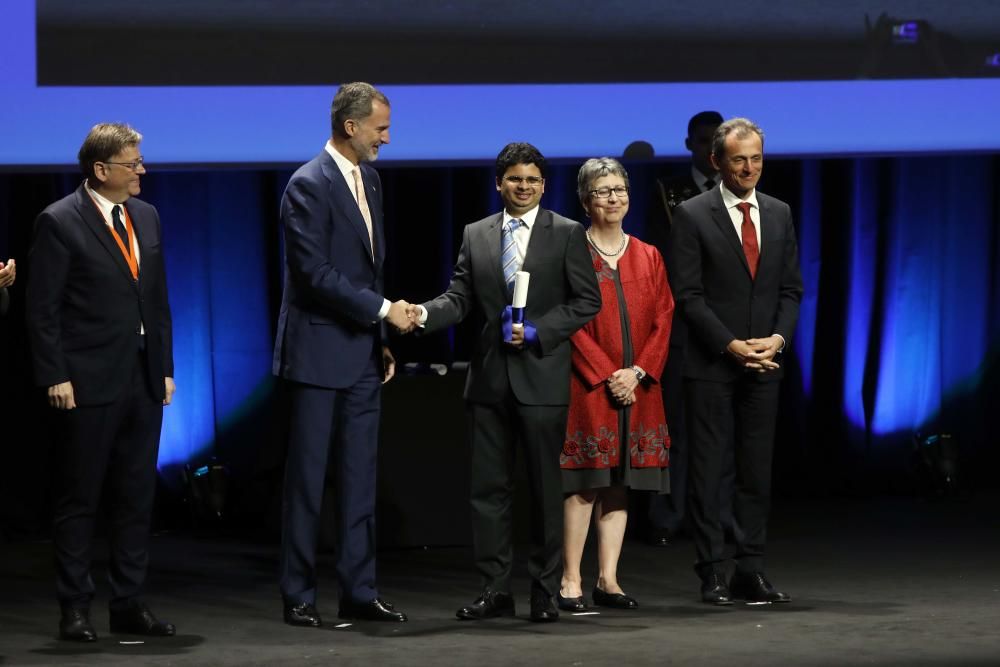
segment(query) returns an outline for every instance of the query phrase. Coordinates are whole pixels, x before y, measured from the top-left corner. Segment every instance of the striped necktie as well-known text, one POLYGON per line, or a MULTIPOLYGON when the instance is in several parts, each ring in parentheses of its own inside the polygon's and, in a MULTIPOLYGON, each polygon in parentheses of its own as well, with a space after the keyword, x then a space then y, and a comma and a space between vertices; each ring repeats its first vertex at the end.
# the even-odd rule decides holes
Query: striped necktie
POLYGON ((502 249, 501 257, 501 261, 504 279, 510 292, 513 288, 514 278, 515 274, 519 269, 518 263, 517 250, 513 234, 513 231, 523 224, 521 220, 517 219, 513 219, 503 226, 501 245, 502 249))

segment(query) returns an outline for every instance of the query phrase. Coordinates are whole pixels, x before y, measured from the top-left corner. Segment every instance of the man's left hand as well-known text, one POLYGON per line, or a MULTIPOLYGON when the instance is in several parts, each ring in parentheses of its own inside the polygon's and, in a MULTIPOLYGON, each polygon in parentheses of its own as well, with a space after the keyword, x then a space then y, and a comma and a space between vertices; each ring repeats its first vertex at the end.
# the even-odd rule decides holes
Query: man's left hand
POLYGON ((524 325, 517 326, 512 326, 511 335, 511 339, 507 343, 507 344, 519 349, 523 348, 524 344, 524 325))
POLYGON ((7 263, 0 262, 0 288, 8 287, 14 284, 16 276, 16 263, 14 259, 9 259, 7 263))
POLYGON ((173 377, 164 377, 165 387, 165 397, 162 404, 166 406, 171 404, 173 396, 176 390, 176 386, 173 377))
POLYGON ((384 367, 384 378, 382 382, 384 384, 388 382, 395 375, 395 360, 390 350, 387 346, 382 346, 382 355, 384 367))
POLYGON ((773 359, 782 348, 784 341, 780 336, 774 335, 765 338, 755 339, 749 339, 744 342, 751 348, 751 352, 746 355, 747 361, 757 361, 760 365, 759 371, 764 372, 776 370, 779 366, 773 359))

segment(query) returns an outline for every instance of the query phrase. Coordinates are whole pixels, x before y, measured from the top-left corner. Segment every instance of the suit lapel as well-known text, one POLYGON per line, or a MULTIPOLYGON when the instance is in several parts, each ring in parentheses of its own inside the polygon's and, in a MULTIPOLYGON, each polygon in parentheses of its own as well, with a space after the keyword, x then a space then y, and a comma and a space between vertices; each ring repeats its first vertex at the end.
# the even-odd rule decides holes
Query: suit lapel
POLYGON ((523 270, 530 273, 531 269, 534 265, 533 259, 542 254, 541 248, 543 248, 550 243, 551 239, 553 224, 553 218, 550 211, 543 209, 539 209, 529 240, 522 269, 523 270))
POLYGON ((722 233, 728 244, 736 254, 740 262, 746 271, 748 276, 750 275, 750 269, 740 240, 728 211, 723 202, 720 190, 714 190, 710 196, 712 197, 712 217, 713 221, 722 233))
POLYGON ((774 241, 772 231, 773 216, 771 207, 758 193, 757 197, 760 217, 760 237, 758 241, 759 252, 757 273, 759 275, 764 265, 765 257, 770 257, 770 247, 774 241))
POLYGON ((123 274, 133 286, 137 288, 136 282, 132 278, 131 270, 116 242, 114 241, 102 215, 86 189, 86 185, 81 185, 77 192, 76 203, 78 211, 86 226, 94 235, 110 256, 111 260, 116 264, 123 274))
POLYGON ((349 188, 345 179, 331 156, 324 150, 320 162, 323 173, 329 182, 329 187, 332 201, 341 214, 349 223, 359 237, 367 251, 368 260, 372 261, 372 251, 367 228, 354 195, 349 188))
POLYGON ((138 281, 140 285, 143 277, 143 259, 150 256, 147 251, 146 242, 146 231, 141 217, 136 214, 131 207, 126 206, 127 211, 132 223, 133 234, 135 235, 136 243, 139 249, 138 256, 138 281))
POLYGON ((375 266, 380 268, 384 260, 385 252, 384 219, 384 215, 380 204, 381 198, 376 186, 377 181, 371 173, 371 169, 367 167, 362 167, 362 181, 372 220, 372 234, 375 246, 375 266))

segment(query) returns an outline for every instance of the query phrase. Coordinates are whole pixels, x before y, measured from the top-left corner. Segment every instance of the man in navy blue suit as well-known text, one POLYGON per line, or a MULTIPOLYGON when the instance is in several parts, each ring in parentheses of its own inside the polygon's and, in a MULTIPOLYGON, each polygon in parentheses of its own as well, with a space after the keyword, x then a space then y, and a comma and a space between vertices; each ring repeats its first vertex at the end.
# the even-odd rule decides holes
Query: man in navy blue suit
POLYGON ((376 160, 381 145, 389 143, 390 109, 388 98, 369 84, 360 82, 341 85, 331 107, 332 135, 321 153, 296 171, 285 189, 280 208, 285 240, 285 278, 272 371, 286 381, 291 401, 291 422, 284 483, 280 584, 286 624, 317 627, 323 623, 315 605, 317 588, 316 563, 317 538, 328 455, 334 458, 338 547, 336 571, 340 589, 339 618, 405 622, 406 616, 380 597, 375 584, 375 480, 381 385, 393 376, 395 363, 386 341, 386 321, 402 331, 412 329, 403 300, 391 303, 382 296, 385 251, 381 183, 377 172, 365 163, 376 160))
POLYGON ((36 384, 45 389, 57 432, 56 457, 57 478, 53 502, 53 542, 57 571, 57 595, 62 610, 58 634, 63 640, 93 642, 98 638, 88 614, 96 591, 91 575, 93 536, 105 483, 111 496, 109 581, 111 585, 110 630, 114 633, 173 636, 176 626, 156 618, 141 597, 149 563, 149 535, 156 484, 156 466, 164 405, 170 405, 175 389, 172 348, 172 323, 167 293, 160 219, 155 207, 137 198, 146 169, 139 148, 143 136, 127 124, 103 123, 93 126, 77 154, 85 179, 75 191, 44 209, 35 220, 25 304, 27 329, 36 384))

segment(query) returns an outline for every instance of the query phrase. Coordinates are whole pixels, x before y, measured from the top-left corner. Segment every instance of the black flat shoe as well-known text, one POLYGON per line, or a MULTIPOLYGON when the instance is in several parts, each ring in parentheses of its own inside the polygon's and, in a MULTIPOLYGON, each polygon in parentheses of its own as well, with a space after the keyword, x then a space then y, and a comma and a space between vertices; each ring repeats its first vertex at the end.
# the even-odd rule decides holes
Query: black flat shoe
POLYGON ((303 627, 322 627, 322 622, 321 617, 315 606, 309 603, 290 604, 285 603, 283 613, 284 622, 289 625, 303 627))
POLYGON ((567 598, 562 596, 561 593, 557 593, 556 598, 557 605, 560 610, 577 613, 586 611, 587 609, 583 596, 567 598))
POLYGON ((68 608, 63 610, 59 625, 59 636, 62 640, 82 642, 95 642, 97 639, 97 635, 89 620, 89 610, 81 609, 68 608))
POLYGON ((110 629, 112 633, 118 633, 166 637, 175 635, 176 629, 174 625, 164 621, 160 621, 156 618, 145 604, 136 602, 121 610, 110 612, 110 629))
POLYGON ((742 573, 736 571, 730 583, 730 589, 734 598, 743 599, 749 603, 791 603, 791 598, 786 594, 776 590, 762 572, 742 573))
POLYGON ((404 622, 408 620, 405 614, 395 610, 392 604, 380 598, 376 598, 368 602, 362 603, 346 600, 341 601, 338 615, 339 619, 399 622, 404 622))
POLYGON ((461 620, 480 620, 499 617, 513 617, 515 613, 514 600, 510 594, 491 590, 487 588, 483 590, 480 596, 470 605, 460 608, 456 613, 456 617, 461 620))
POLYGON ((595 586, 592 593, 592 597, 595 605, 619 609, 638 609, 638 604, 634 598, 622 593, 608 593, 595 586))

